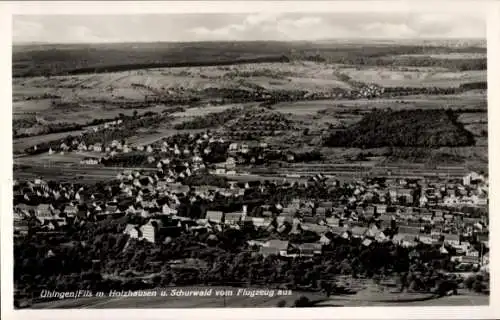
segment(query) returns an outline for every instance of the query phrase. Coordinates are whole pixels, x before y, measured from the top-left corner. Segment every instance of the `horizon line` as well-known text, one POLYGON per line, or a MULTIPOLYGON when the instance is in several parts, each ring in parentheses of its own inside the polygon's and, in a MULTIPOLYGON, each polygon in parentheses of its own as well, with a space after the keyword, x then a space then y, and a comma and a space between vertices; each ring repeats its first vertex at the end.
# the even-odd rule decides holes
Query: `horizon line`
POLYGON ((466 41, 464 40, 473 41, 487 41, 487 37, 445 37, 441 38, 437 37, 427 38, 401 38, 397 37, 393 38, 378 38, 374 37, 360 38, 340 38, 331 38, 308 40, 305 39, 301 40, 217 40, 171 41, 166 40, 148 41, 143 41, 139 40, 133 41, 121 41, 99 42, 56 42, 42 41, 38 42, 36 41, 22 42, 11 41, 12 45, 90 45, 113 44, 136 44, 159 43, 176 43, 180 44, 185 43, 197 43, 238 42, 242 43, 261 42, 279 42, 283 43, 306 42, 342 41, 418 41, 466 41))

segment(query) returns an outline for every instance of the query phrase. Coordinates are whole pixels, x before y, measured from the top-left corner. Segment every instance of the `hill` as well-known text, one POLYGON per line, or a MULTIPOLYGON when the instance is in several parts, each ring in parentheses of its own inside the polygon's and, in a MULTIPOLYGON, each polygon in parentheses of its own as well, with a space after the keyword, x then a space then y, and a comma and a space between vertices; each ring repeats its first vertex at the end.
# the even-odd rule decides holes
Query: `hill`
POLYGON ((223 65, 264 62, 287 62, 291 60, 323 61, 331 63, 341 63, 351 65, 391 66, 396 65, 411 66, 444 66, 448 68, 462 70, 482 70, 486 68, 486 59, 434 59, 427 57, 414 57, 402 59, 391 59, 393 55, 461 52, 474 53, 485 53, 487 49, 473 46, 454 48, 443 46, 404 45, 368 43, 339 43, 303 42, 208 42, 186 43, 134 43, 51 45, 13 46, 13 77, 20 77, 113 72, 148 68, 223 65))
POLYGON ((444 110, 422 110, 387 111, 375 111, 366 115, 357 123, 344 130, 335 132, 325 139, 325 145, 332 147, 347 147, 374 148, 391 146, 396 147, 425 147, 429 148, 463 146, 473 145, 475 142, 472 134, 463 128, 463 125, 457 122, 456 116, 452 111, 444 110))

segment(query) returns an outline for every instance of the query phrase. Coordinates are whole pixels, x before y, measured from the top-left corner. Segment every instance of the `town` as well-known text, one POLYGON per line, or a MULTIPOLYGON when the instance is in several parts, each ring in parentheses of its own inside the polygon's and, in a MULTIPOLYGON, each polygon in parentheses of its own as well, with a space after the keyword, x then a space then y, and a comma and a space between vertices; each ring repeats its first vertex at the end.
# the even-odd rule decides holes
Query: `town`
POLYGON ((14 46, 12 90, 14 269, 15 308, 123 308, 280 307, 488 305, 490 285, 488 126, 486 43, 482 40, 376 40, 372 40, 167 42, 14 46), (168 297, 160 292, 177 292, 168 297))
MULTIPOLYGON (((42 178, 14 183, 14 227, 17 249, 15 264, 20 283, 31 283, 29 290, 36 292, 48 287, 57 287, 69 291, 79 284, 59 278, 61 271, 85 280, 86 288, 149 288, 159 285, 229 284, 233 282, 252 284, 271 284, 297 290, 317 290, 334 281, 335 274, 351 274, 358 277, 390 277, 394 272, 415 274, 416 279, 399 285, 418 291, 432 290, 438 281, 460 273, 488 269, 488 177, 472 172, 460 178, 425 177, 417 178, 370 177, 341 181, 335 177, 319 173, 308 177, 294 176, 271 180, 256 179, 239 169, 240 165, 265 158, 272 148, 262 143, 253 146, 225 140, 215 132, 205 131, 194 134, 178 134, 130 151, 126 144, 115 140, 104 146, 93 146, 93 151, 103 156, 83 159, 81 164, 92 165, 111 160, 110 155, 131 154, 145 159, 133 164, 144 168, 125 169, 112 180, 91 185, 46 181, 42 178), (309 263, 316 266, 301 279, 293 270, 309 263), (241 263, 257 265, 248 270, 241 263), (339 261, 332 266, 327 261, 339 261), (423 276, 430 271, 434 276, 423 276)), ((75 140, 76 152, 86 149, 82 142, 75 140)), ((474 283, 478 290, 488 290, 482 282, 474 283)))

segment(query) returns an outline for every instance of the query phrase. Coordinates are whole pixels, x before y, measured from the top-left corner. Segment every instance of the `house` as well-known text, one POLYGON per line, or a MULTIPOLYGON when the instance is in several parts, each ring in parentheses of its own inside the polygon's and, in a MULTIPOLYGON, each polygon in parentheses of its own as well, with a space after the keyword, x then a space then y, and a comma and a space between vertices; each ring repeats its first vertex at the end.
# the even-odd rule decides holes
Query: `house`
POLYGON ((323 201, 325 202, 321 202, 319 203, 319 207, 326 208, 332 208, 333 206, 333 202, 329 201, 323 201))
POLYGON ((220 223, 222 221, 223 213, 222 211, 210 211, 210 210, 206 212, 206 219, 212 222, 220 223))
POLYGON ((367 238, 363 240, 362 245, 367 247, 371 245, 373 242, 373 240, 367 238))
POLYGON ((432 220, 433 223, 436 224, 440 224, 444 223, 445 219, 444 221, 444 217, 440 216, 435 216, 432 220))
POLYGON ((417 245, 416 238, 416 236, 415 235, 407 234, 403 234, 399 233, 393 237, 393 243, 398 244, 404 247, 413 247, 417 245))
POLYGON ((466 252, 466 256, 473 258, 476 258, 478 261, 480 255, 479 251, 473 248, 469 248, 466 252))
POLYGON ((236 151, 238 148, 238 144, 236 143, 231 143, 229 146, 229 151, 236 151))
POLYGON ((13 214, 13 218, 14 222, 23 221, 25 219, 26 215, 25 213, 18 210, 15 210, 13 214))
POLYGON ((398 229, 398 233, 406 234, 417 235, 420 233, 420 229, 419 227, 403 226, 399 226, 398 229))
POLYGON ((153 226, 151 222, 148 222, 148 223, 140 227, 140 231, 142 234, 142 239, 152 243, 155 243, 156 237, 156 230, 155 226, 153 226))
POLYGON ((236 160, 232 157, 228 157, 225 163, 225 167, 228 171, 229 170, 235 169, 236 165, 236 160))
POLYGON ((260 253, 264 255, 265 256, 272 254, 285 256, 286 255, 289 247, 289 242, 280 240, 279 240, 274 239, 270 240, 261 247, 260 253))
POLYGON ((69 205, 68 205, 64 208, 64 212, 67 217, 73 217, 77 215, 78 209, 75 205, 71 204, 69 205))
POLYGON ((41 204, 37 206, 35 212, 35 216, 43 223, 45 220, 54 218, 53 217, 52 212, 49 205, 47 204, 41 204))
POLYGON ((259 227, 263 227, 267 226, 270 222, 270 220, 265 218, 253 217, 252 216, 251 220, 254 226, 259 227))
POLYGON ((340 219, 336 218, 326 218, 326 221, 327 225, 335 227, 338 227, 339 225, 340 219))
POLYGON ((406 203, 413 203, 413 193, 412 189, 401 189, 399 190, 398 191, 398 197, 402 197, 405 199, 406 203))
POLYGON ((203 161, 203 159, 198 155, 194 155, 192 158, 192 162, 197 163, 199 163, 203 161))
POLYGON ((177 214, 177 210, 176 209, 172 209, 168 204, 164 204, 162 207, 162 213, 165 215, 173 215, 177 214))
POLYGON ((392 202, 396 202, 397 200, 397 190, 395 189, 389 189, 389 196, 392 202))
POLYGON ((490 261, 489 252, 485 254, 482 258, 481 264, 482 263, 484 265, 488 265, 490 261))
POLYGON ((387 205, 378 204, 376 205, 375 206, 375 212, 378 214, 385 214, 387 209, 387 205))
POLYGON ((95 165, 99 164, 99 160, 95 158, 85 157, 87 158, 82 159, 80 162, 80 164, 85 165, 95 165))
POLYGON ((467 174, 469 175, 464 176, 462 180, 463 185, 466 186, 470 185, 471 183, 471 174, 467 174))
POLYGON ((322 218, 324 218, 326 214, 326 208, 322 207, 318 207, 317 209, 316 207, 316 215, 322 218))
POLYGON ((365 235, 368 230, 369 229, 365 227, 355 226, 350 230, 353 237, 357 238, 361 238, 365 236, 365 235))
POLYGON ((246 154, 247 153, 249 152, 249 146, 246 144, 241 144, 240 149, 239 147, 239 152, 242 153, 246 154))
POLYGON ((240 222, 242 216, 242 212, 232 212, 228 213, 225 213, 224 216, 224 222, 227 224, 236 224, 239 222, 240 222))
POLYGON ((130 239, 131 238, 139 239, 140 235, 140 231, 135 225, 131 224, 127 224, 125 230, 124 229, 123 233, 129 235, 130 239))
POLYGON ((444 219, 448 221, 452 221, 454 219, 454 215, 450 214, 444 214, 444 219))
POLYGON ((329 238, 324 234, 322 234, 320 239, 319 242, 322 245, 329 245, 331 242, 330 238, 329 238))
POLYGON ((381 231, 379 231, 375 236, 375 241, 379 242, 383 242, 388 241, 388 239, 386 235, 381 231))
POLYGON ((419 198, 419 203, 420 207, 425 207, 428 203, 429 201, 425 194, 421 194, 423 195, 419 198))
POLYGON ((453 234, 444 234, 445 242, 446 243, 452 246, 456 246, 460 245, 460 239, 459 235, 453 234))
POLYGON ((29 232, 29 222, 27 221, 14 221, 14 225, 13 230, 14 228, 14 233, 17 237, 17 235, 22 236, 27 235, 29 232))
POLYGON ((216 168, 215 173, 215 174, 220 175, 227 173, 225 172, 227 171, 223 168, 216 168))
POLYGON ((295 247, 298 251, 300 256, 305 256, 303 257, 318 255, 322 253, 322 244, 320 243, 304 243, 302 244, 296 245, 295 247))
POLYGON ((435 243, 435 239, 428 235, 420 234, 417 236, 418 241, 419 241, 424 244, 430 245, 434 243, 435 243))
POLYGON ((366 231, 364 235, 366 237, 374 238, 378 235, 379 231, 379 230, 376 225, 371 225, 366 231))

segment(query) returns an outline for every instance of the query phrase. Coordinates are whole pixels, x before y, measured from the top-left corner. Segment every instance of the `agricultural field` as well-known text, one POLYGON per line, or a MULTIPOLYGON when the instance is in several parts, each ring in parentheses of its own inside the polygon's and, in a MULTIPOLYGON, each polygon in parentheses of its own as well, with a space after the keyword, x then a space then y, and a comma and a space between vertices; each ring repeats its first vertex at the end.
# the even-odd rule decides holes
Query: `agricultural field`
POLYGON ((15 139, 13 141, 13 148, 14 154, 22 154, 26 148, 30 147, 34 145, 37 145, 46 141, 51 141, 64 138, 69 135, 73 135, 74 136, 80 134, 86 130, 74 130, 76 131, 63 132, 44 135, 40 135, 15 139))
MULTIPOLYGON (((271 136, 262 135, 259 139, 275 145, 287 145, 291 148, 305 148, 320 144, 331 130, 343 130, 357 123, 365 115, 373 110, 451 109, 457 111, 457 121, 473 134, 476 145, 463 147, 444 147, 430 151, 439 161, 450 161, 450 157, 462 163, 472 162, 476 165, 487 162, 487 98, 485 89, 442 94, 407 94, 399 97, 302 99, 304 93, 311 94, 352 91, 363 85, 375 84, 382 87, 439 88, 458 88, 461 84, 486 82, 486 71, 483 63, 486 58, 486 48, 477 44, 456 48, 434 43, 423 46, 409 44, 399 45, 384 42, 371 44, 322 42, 316 44, 255 42, 235 45, 224 44, 219 48, 211 44, 176 45, 148 44, 96 46, 95 51, 84 51, 77 45, 70 45, 59 48, 61 54, 47 57, 42 47, 29 48, 19 47, 14 49, 13 109, 14 129, 17 134, 32 135, 14 139, 14 151, 19 154, 34 145, 82 133, 93 120, 117 118, 120 114, 128 116, 150 112, 160 113, 181 105, 184 110, 172 113, 172 119, 159 124, 154 128, 144 128, 127 137, 132 145, 147 145, 178 131, 174 129, 200 116, 219 113, 234 107, 255 107, 262 102, 255 97, 258 92, 281 92, 297 94, 298 99, 272 100, 270 109, 283 115, 295 127, 283 126, 283 134, 271 136), (46 134, 46 127, 57 123, 80 125, 82 129, 46 134), (29 54, 33 64, 40 59, 51 59, 50 64, 30 65, 25 57, 29 54), (127 65, 105 69, 103 65, 112 66, 111 61, 127 61, 127 65), (83 58, 77 63, 67 57, 77 54, 83 58), (160 53, 165 60, 168 56, 170 65, 161 65, 160 53), (282 56, 288 59, 277 60, 273 58, 282 56)), ((375 151, 352 148, 327 148, 324 152, 329 155, 328 162, 344 162, 355 157, 358 153, 375 151)), ((249 130, 254 130, 252 121, 236 119, 219 128, 230 127, 237 137, 240 124, 244 124, 249 130)), ((375 150, 379 157, 377 161, 382 164, 406 162, 397 156, 375 150)), ((240 142, 249 137, 239 136, 240 142)))
POLYGON ((43 177, 48 180, 63 182, 73 182, 77 181, 80 183, 94 184, 98 182, 102 182, 109 181, 115 178, 117 174, 123 171, 123 168, 104 167, 97 165, 94 166, 90 165, 88 166, 79 164, 70 166, 68 162, 64 162, 68 165, 63 166, 54 164, 52 165, 47 164, 41 165, 37 164, 31 165, 19 164, 17 168, 14 168, 14 178, 21 180, 33 180, 39 177, 43 177))
POLYGON ((426 57, 434 59, 482 59, 486 58, 486 54, 477 52, 475 53, 469 53, 463 52, 465 53, 452 53, 430 54, 408 54, 404 55, 394 56, 392 57, 426 57))
POLYGON ((344 68, 340 71, 348 76, 353 80, 366 83, 371 83, 386 87, 443 87, 441 88, 457 87, 463 83, 478 82, 482 82, 486 81, 486 70, 475 70, 460 72, 454 72, 438 70, 422 70, 414 71, 396 70, 386 67, 377 67, 375 68, 344 68))

